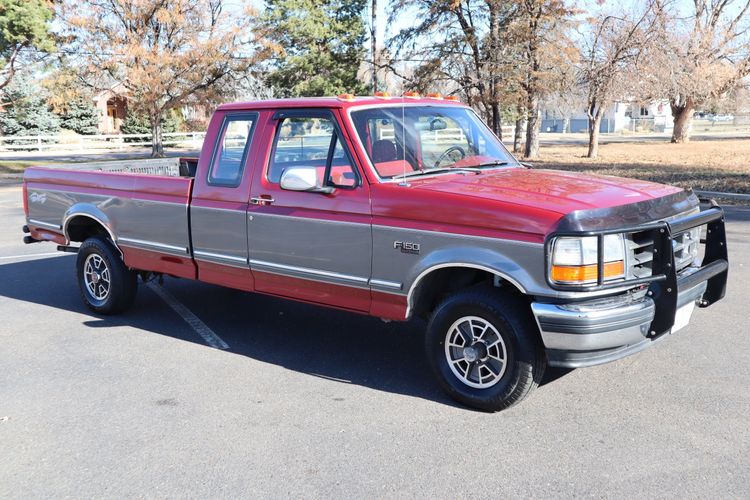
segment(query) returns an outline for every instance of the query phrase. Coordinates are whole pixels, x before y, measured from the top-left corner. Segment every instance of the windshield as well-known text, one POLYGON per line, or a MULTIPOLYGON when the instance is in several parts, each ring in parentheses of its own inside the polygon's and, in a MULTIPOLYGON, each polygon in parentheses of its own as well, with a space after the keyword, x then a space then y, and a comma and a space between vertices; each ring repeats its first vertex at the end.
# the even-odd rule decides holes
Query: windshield
POLYGON ((392 106, 351 111, 351 116, 360 140, 379 176, 384 179, 433 173, 447 169, 478 169, 517 166, 517 162, 504 147, 497 137, 487 128, 473 112, 467 108, 450 106, 392 106))

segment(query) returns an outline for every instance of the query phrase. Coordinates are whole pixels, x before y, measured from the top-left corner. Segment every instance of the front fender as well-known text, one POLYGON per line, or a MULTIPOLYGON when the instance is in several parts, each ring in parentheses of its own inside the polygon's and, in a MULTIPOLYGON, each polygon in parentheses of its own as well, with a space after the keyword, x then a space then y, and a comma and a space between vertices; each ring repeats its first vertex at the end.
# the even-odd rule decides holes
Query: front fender
MULTIPOLYGON (((407 294, 407 317, 415 307, 416 293, 424 279, 437 270, 449 268, 460 268, 475 269, 487 272, 499 277, 512 285, 524 294, 529 294, 531 290, 536 290, 538 286, 532 273, 534 268, 526 269, 517 261, 499 252, 488 249, 464 246, 466 247, 454 247, 436 250, 425 256, 409 271, 405 282, 407 294)), ((542 265, 543 260, 540 260, 538 266, 542 265)))

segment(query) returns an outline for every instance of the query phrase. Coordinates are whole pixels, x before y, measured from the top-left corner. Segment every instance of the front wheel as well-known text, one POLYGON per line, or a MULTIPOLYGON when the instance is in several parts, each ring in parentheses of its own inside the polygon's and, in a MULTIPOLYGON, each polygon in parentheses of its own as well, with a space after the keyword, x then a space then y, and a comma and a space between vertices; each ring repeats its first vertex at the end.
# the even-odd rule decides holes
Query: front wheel
POLYGON ((96 236, 87 239, 80 247, 77 255, 76 270, 81 296, 85 304, 92 310, 100 314, 109 315, 121 313, 131 307, 134 301, 137 289, 137 274, 126 267, 113 244, 103 237, 96 236))
POLYGON ((429 361, 438 381, 447 394, 463 404, 486 411, 500 411, 520 402, 537 386, 542 377, 546 365, 543 350, 528 305, 519 296, 496 289, 473 289, 459 292, 445 299, 434 311, 429 322, 426 338, 426 348, 429 361))

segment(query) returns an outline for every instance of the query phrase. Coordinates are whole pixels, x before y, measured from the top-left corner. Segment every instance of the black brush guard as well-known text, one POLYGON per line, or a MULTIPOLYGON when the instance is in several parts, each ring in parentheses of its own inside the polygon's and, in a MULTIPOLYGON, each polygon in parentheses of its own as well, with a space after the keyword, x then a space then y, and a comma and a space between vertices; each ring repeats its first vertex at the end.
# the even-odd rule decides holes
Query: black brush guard
POLYGON ((675 321, 679 291, 688 290, 705 281, 707 285, 706 291, 697 303, 699 307, 707 307, 725 297, 728 269, 728 260, 724 216, 723 210, 712 200, 710 208, 678 219, 650 223, 614 229, 587 231, 557 232, 548 238, 545 251, 548 263, 554 238, 566 236, 596 236, 598 243, 598 282, 595 286, 565 285, 556 284, 550 279, 548 266, 547 281, 552 288, 563 291, 598 291, 612 289, 634 288, 640 286, 648 286, 647 295, 655 302, 655 315, 649 329, 649 337, 653 339, 671 331, 675 321), (645 233, 650 233, 654 242, 652 275, 642 278, 604 282, 603 277, 604 262, 603 257, 603 243, 605 235, 625 233, 645 233), (699 242, 705 245, 704 257, 699 269, 691 273, 683 272, 678 277, 672 246, 672 236, 703 225, 706 225, 706 237, 699 242))

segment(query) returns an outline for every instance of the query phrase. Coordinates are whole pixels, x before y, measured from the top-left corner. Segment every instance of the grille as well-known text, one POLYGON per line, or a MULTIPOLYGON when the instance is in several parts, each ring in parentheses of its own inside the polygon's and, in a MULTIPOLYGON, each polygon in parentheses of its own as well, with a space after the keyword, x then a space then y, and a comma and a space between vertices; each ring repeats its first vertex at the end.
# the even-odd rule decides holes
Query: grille
MULTIPOLYGON (((628 247, 628 271, 627 275, 629 279, 650 277, 653 273, 654 237, 650 230, 626 235, 626 243, 628 247)), ((691 265, 698 255, 698 248, 700 240, 700 228, 694 228, 688 231, 674 235, 672 239, 672 248, 676 268, 678 272, 691 265)), ((688 212, 674 217, 666 221, 687 215, 693 212, 688 212)))

